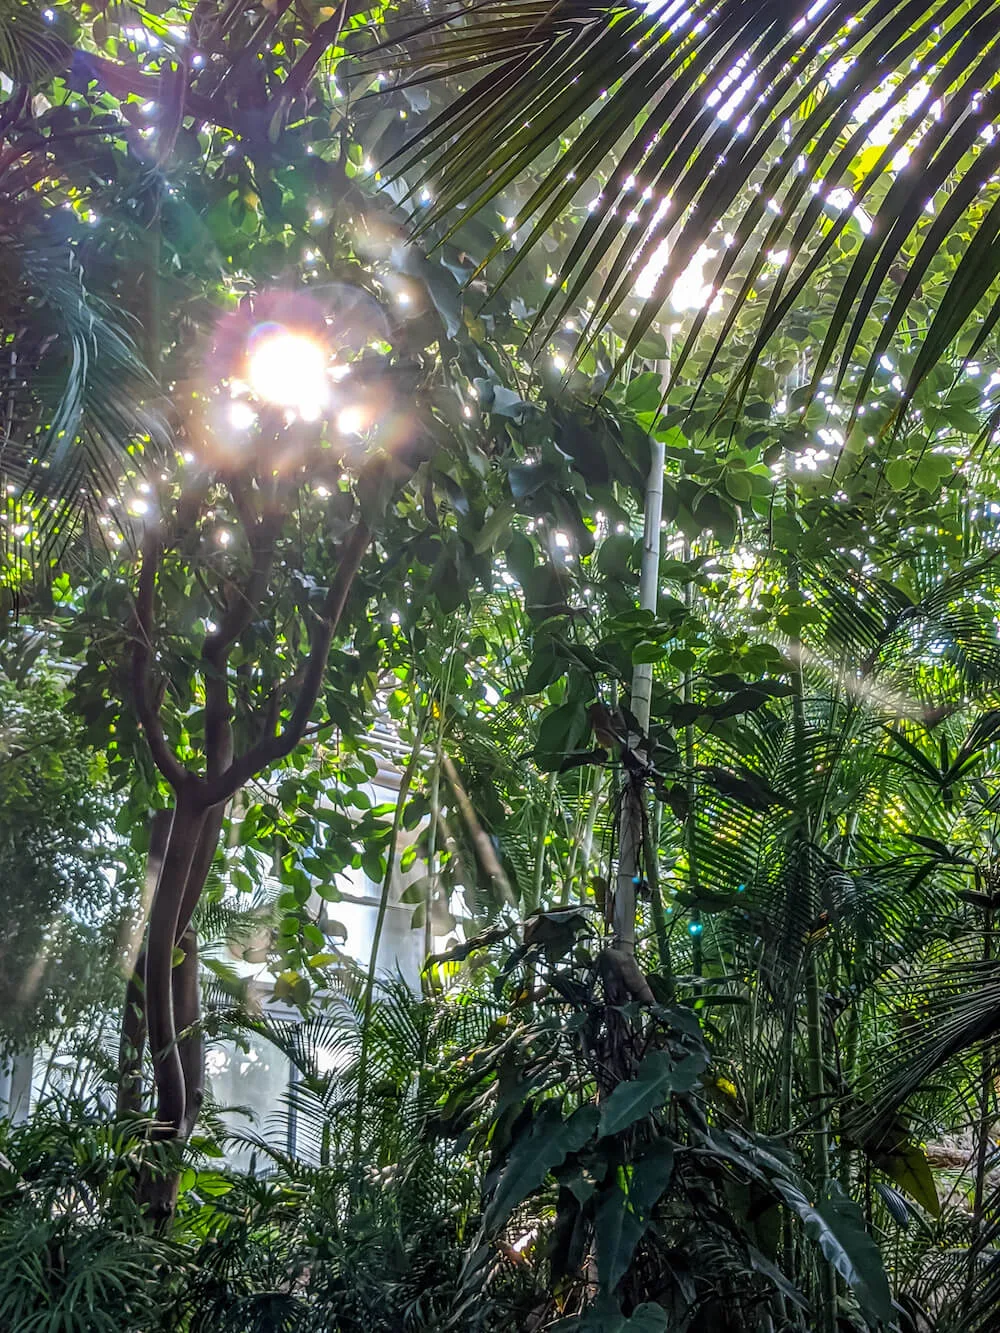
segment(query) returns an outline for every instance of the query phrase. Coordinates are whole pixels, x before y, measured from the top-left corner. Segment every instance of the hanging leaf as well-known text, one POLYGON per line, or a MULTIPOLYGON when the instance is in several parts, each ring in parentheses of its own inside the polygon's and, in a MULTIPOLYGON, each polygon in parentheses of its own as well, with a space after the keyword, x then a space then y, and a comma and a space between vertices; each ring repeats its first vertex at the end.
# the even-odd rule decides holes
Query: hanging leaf
POLYGON ((689 1091, 705 1066, 700 1055, 696 1053, 685 1057, 676 1064, 666 1051, 654 1051, 645 1056, 639 1067, 636 1078, 618 1084, 601 1106, 600 1133, 605 1136, 619 1133, 663 1104, 673 1092, 689 1091))
POLYGON ((787 1205, 802 1221, 805 1231, 818 1245, 824 1256, 856 1294, 866 1314, 887 1323, 893 1321, 893 1301, 877 1245, 866 1229, 863 1216, 857 1205, 845 1195, 836 1181, 830 1183, 825 1194, 814 1203, 788 1177, 775 1175, 771 1183, 787 1205))
POLYGON ((499 1229, 518 1205, 542 1185, 551 1171, 562 1163, 570 1152, 579 1151, 593 1134, 598 1122, 597 1107, 583 1106, 564 1121, 560 1101, 548 1101, 534 1114, 526 1131, 515 1143, 483 1216, 483 1228, 487 1235, 499 1229))
POLYGON ((627 1271, 638 1244, 646 1228, 646 1223, 630 1208, 628 1199, 616 1184, 599 1202, 595 1216, 598 1279, 604 1291, 613 1291, 627 1271))
POLYGON ((873 1163, 934 1217, 941 1216, 941 1207, 932 1173, 924 1150, 909 1138, 898 1116, 880 1143, 869 1137, 862 1138, 861 1146, 873 1163))
POLYGON ((576 750, 590 729, 586 708, 582 702, 574 699, 547 712, 540 723, 535 754, 539 766, 547 770, 559 767, 566 754, 576 750))
POLYGON ((660 1199, 672 1179, 675 1160, 674 1145, 667 1139, 656 1140, 643 1150, 634 1163, 628 1185, 629 1200, 636 1211, 641 1214, 648 1214, 660 1199))
POLYGON ((911 1209, 903 1195, 898 1191, 882 1182, 875 1182, 874 1189, 882 1199, 893 1220, 904 1229, 908 1229, 911 1221, 911 1209))

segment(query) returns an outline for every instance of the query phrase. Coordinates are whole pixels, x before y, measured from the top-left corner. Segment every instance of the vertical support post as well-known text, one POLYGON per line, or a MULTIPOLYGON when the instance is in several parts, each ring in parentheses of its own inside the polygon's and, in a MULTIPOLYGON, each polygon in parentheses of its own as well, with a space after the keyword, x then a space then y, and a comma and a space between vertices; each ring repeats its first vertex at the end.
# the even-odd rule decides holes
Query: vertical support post
MULTIPOLYGON (((619 848, 617 880, 612 913, 612 922, 616 947, 631 954, 635 950, 636 874, 642 846, 642 793, 636 789, 635 780, 628 774, 619 819, 619 848)), ((646 485, 643 548, 640 577, 640 608, 656 612, 658 592, 665 452, 663 443, 653 439, 650 469, 646 485)), ((631 710, 644 734, 649 730, 653 674, 652 663, 640 663, 634 667, 631 696, 631 710)))
POLYGON ((30 1113, 34 1055, 33 1050, 17 1051, 0 1057, 0 1117, 7 1118, 17 1125, 26 1121, 30 1113))

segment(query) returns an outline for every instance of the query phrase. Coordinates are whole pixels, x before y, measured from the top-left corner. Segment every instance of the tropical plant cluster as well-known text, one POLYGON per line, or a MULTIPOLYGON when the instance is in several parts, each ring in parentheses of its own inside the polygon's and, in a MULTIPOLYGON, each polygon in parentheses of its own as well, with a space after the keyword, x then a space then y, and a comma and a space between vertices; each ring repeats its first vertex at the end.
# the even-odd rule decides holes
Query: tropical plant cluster
POLYGON ((0 1115, 26 1058, 36 1062, 32 1104, 0 1120, 0 1329, 14 1333, 542 1330, 589 1333, 986 1333, 1000 1326, 1000 537, 999 6, 995 0, 595 3, 590 0, 126 3, 2 0, 0 36, 0 1115), (214 1056, 265 1045, 292 1077, 257 1121, 221 1100, 214 1056), (359 950, 350 924, 360 882, 374 903, 370 940, 359 950), (391 950, 401 913, 420 963, 408 976, 391 950))

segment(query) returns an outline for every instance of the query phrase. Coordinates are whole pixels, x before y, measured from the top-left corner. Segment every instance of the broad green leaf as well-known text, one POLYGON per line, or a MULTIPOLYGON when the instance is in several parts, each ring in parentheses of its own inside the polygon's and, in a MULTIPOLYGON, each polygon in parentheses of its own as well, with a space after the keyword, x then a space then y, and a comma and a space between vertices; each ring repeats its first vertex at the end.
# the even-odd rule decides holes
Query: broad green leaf
POLYGON ((934 1217, 941 1216, 941 1206, 934 1180, 926 1155, 918 1144, 908 1142, 890 1152, 879 1151, 875 1163, 918 1203, 934 1217))
POLYGON ((667 1314, 660 1306, 647 1302, 636 1307, 630 1317, 624 1316, 615 1298, 603 1293, 583 1315, 570 1317, 551 1325, 551 1333, 667 1333, 667 1314))
POLYGON ((646 1222, 635 1214, 622 1190, 616 1184, 601 1200, 596 1210, 595 1223, 598 1275, 601 1286, 608 1291, 613 1291, 628 1269, 636 1248, 646 1228, 646 1222))
POLYGON ((636 1078, 618 1084, 602 1104, 600 1114, 600 1134, 604 1136, 619 1133, 660 1106, 677 1087, 677 1070, 669 1054, 663 1051, 654 1051, 646 1055, 640 1065, 636 1078))
POLYGON ((866 1314, 890 1324, 893 1319, 893 1302, 878 1246, 867 1230, 860 1209, 841 1189, 836 1182, 831 1182, 823 1196, 813 1203, 792 1180, 783 1174, 772 1176, 772 1183, 786 1204, 802 1221, 805 1231, 819 1246, 824 1256, 856 1294, 866 1314))
POLYGON ((566 667, 565 659, 558 653, 552 640, 545 640, 536 652, 525 678, 523 690, 527 696, 539 693, 565 673, 566 667))
POLYGON ((589 730, 589 723, 584 705, 575 699, 549 711, 543 716, 539 729, 536 749, 539 758, 548 761, 555 757, 562 757, 579 746, 589 730))
POLYGON ((662 389, 661 376, 655 372, 643 372, 628 383, 625 396, 626 405, 634 412, 655 411, 659 406, 662 389))
POLYGON ((642 1214, 648 1214, 660 1199, 672 1179, 675 1157, 673 1144, 668 1139, 660 1139, 647 1146, 633 1164, 628 1184, 628 1197, 634 1208, 642 1214))
POLYGON ((568 1154, 580 1150, 594 1133, 598 1122, 598 1108, 589 1105, 580 1108, 567 1119, 563 1119, 562 1108, 558 1102, 550 1101, 545 1103, 533 1118, 527 1131, 515 1143, 484 1215, 483 1226, 487 1233, 497 1231, 519 1204, 542 1185, 551 1171, 562 1163, 568 1154))
POLYGON ((885 470, 886 483, 895 491, 903 491, 910 482, 912 473, 912 465, 910 460, 906 458, 897 458, 888 463, 885 470))
POLYGON ((952 460, 942 455, 925 453, 923 457, 918 461, 913 471, 913 482, 927 491, 936 491, 953 470, 953 464, 952 460))

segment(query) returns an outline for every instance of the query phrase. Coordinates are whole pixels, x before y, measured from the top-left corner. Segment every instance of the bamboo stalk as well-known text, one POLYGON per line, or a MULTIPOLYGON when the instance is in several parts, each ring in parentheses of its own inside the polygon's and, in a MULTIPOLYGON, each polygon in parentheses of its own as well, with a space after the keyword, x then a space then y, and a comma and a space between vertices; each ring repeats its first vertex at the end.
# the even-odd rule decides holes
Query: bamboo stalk
MULTIPOLYGON (((687 722, 684 728, 684 764, 686 804, 684 839, 687 856, 687 890, 690 897, 696 900, 700 892, 700 885, 697 848, 697 788, 695 780, 695 734, 693 722, 687 722)), ((702 923, 700 911, 696 906, 691 913, 692 937, 692 971, 695 976, 701 976, 703 971, 702 923)), ((682 700, 685 705, 691 704, 693 693, 691 672, 685 669, 682 681, 682 700)), ((693 586, 689 579, 685 584, 684 595, 686 610, 690 616, 693 605, 693 586)), ((684 542, 684 559, 689 562, 691 555, 689 544, 684 542)))
MULTIPOLYGON (((830 1125, 825 1082, 822 995, 819 972, 814 948, 808 945, 804 979, 806 1014, 806 1079, 812 1114, 811 1150, 814 1184, 819 1191, 824 1191, 830 1183, 830 1125)), ((808 836, 808 822, 802 807, 805 792, 807 766, 802 643, 794 634, 790 644, 792 664, 793 793, 798 816, 792 849, 795 859, 794 888, 800 892, 810 871, 803 854, 808 836)), ((819 1318, 818 1333, 836 1333, 836 1273, 830 1264, 822 1267, 817 1314, 819 1318)), ((788 591, 798 594, 800 585, 798 564, 793 554, 787 560, 788 591)), ((790 514, 795 512, 795 494, 791 482, 786 482, 786 503, 790 514)))

